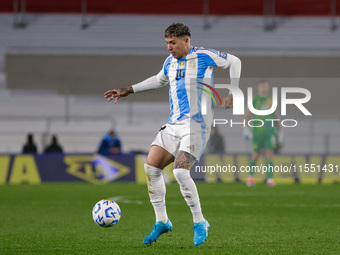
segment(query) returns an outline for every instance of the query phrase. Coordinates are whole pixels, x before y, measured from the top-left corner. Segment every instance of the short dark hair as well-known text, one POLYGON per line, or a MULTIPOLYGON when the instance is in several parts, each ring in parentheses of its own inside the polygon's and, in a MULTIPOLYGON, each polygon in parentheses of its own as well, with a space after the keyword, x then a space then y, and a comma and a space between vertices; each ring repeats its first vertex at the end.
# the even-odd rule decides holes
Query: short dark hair
POLYGON ((269 84, 270 83, 266 80, 261 80, 257 83, 259 84, 257 85, 265 83, 269 84))
POLYGON ((191 37, 191 32, 188 26, 187 26, 182 23, 172 23, 165 31, 164 36, 167 37, 178 37, 187 36, 191 37))

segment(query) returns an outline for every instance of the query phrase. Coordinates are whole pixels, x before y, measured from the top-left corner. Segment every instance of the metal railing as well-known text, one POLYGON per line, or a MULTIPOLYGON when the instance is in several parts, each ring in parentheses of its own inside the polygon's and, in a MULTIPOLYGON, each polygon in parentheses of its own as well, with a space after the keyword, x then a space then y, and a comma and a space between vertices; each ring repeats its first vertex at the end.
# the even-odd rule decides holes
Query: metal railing
POLYGON ((336 20, 337 22, 336 11, 336 2, 338 1, 334 0, 330 0, 330 13, 331 21, 330 30, 333 31, 337 30, 337 25, 336 20))
POLYGON ((89 23, 87 19, 87 0, 81 0, 81 28, 83 29, 87 29, 89 27, 89 23))
POLYGON ((264 30, 268 31, 272 31, 276 29, 277 28, 276 15, 276 0, 265 0, 264 3, 264 30))
MULTIPOLYGON (((80 130, 75 131, 63 130, 58 130, 53 128, 54 120, 50 119, 46 119, 45 130, 33 131, 0 131, 0 137, 2 140, 0 147, 0 153, 18 153, 27 133, 33 133, 36 139, 37 144, 39 148, 45 148, 50 141, 51 135, 57 135, 64 144, 66 151, 74 153, 87 151, 91 146, 98 146, 92 142, 101 137, 110 129, 99 128, 99 130, 88 131, 80 130), (4 142, 4 137, 6 138, 4 142)), ((340 152, 338 144, 340 140, 339 136, 335 134, 327 134, 307 133, 305 134, 287 134, 283 148, 281 153, 293 153, 316 154, 320 153, 325 154, 339 154, 340 152)), ((124 146, 124 151, 128 152, 133 149, 138 150, 145 150, 157 134, 153 131, 148 130, 126 131, 122 128, 117 131, 123 142, 124 146)), ((240 132, 234 133, 221 134, 226 143, 226 151, 229 153, 250 153, 252 149, 251 141, 245 141, 240 132)), ((98 119, 92 121, 104 121, 107 119, 98 119)))
MULTIPOLYGON (((276 0, 264 0, 263 13, 264 22, 263 26, 264 30, 268 31, 272 31, 278 28, 278 24, 276 14, 276 0)), ((26 28, 28 24, 26 16, 26 9, 27 5, 26 0, 13 0, 13 28, 26 28)), ((86 29, 90 26, 90 22, 88 20, 88 5, 87 0, 81 0, 80 4, 81 22, 81 29, 86 29)), ((330 30, 333 31, 337 30, 338 27, 337 22, 337 15, 336 11, 337 5, 337 0, 330 0, 330 30)), ((211 24, 209 20, 209 12, 210 0, 203 0, 202 12, 203 20, 203 29, 206 30, 210 28, 211 24)))
POLYGON ((24 28, 27 26, 26 13, 26 0, 14 0, 13 3, 13 27, 16 28, 24 28))
MULTIPOLYGON (((26 0, 13 0, 13 27, 16 28, 25 28, 28 24, 28 22, 26 16, 26 7, 27 5, 26 0)), ((88 28, 90 24, 89 23, 87 17, 87 0, 81 0, 81 28, 84 29, 88 28)))
POLYGON ((210 28, 209 17, 209 5, 210 1, 208 0, 203 0, 203 29, 206 30, 210 28))

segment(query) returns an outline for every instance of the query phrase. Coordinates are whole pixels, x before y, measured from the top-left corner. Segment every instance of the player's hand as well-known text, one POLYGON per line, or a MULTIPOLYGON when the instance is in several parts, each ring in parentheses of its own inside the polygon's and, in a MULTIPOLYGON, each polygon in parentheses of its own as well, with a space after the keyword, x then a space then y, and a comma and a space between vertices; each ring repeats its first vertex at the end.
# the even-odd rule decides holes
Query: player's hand
POLYGON ((252 139, 252 133, 249 127, 244 127, 243 131, 243 135, 246 141, 247 140, 252 139))
POLYGON ((233 98, 232 94, 230 94, 226 96, 223 100, 222 108, 223 107, 225 109, 232 108, 233 106, 233 98))
POLYGON ((104 93, 104 98, 108 98, 107 102, 113 101, 111 100, 115 99, 114 104, 116 104, 120 97, 125 97, 134 92, 131 86, 130 87, 117 89, 108 90, 108 91, 104 93))

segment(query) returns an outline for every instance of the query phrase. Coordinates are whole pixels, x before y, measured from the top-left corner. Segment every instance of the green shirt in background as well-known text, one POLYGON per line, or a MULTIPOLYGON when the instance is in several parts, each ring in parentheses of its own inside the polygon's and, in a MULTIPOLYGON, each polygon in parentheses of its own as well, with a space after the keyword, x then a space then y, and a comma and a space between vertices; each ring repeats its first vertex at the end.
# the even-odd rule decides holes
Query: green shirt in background
MULTIPOLYGON (((272 133, 276 133, 276 123, 272 121, 266 121, 266 119, 275 119, 275 116, 274 113, 267 115, 255 115, 254 113, 252 119, 256 119, 261 120, 265 123, 262 127, 254 127, 253 130, 253 135, 257 134, 258 133, 267 133, 265 132, 272 133)), ((272 105, 272 101, 271 97, 261 97, 258 95, 254 98, 253 103, 253 105, 255 109, 260 110, 266 110, 270 109, 272 105)), ((260 126, 262 122, 258 121, 253 121, 250 125, 256 126, 260 126)))
MULTIPOLYGON (((258 126, 252 128, 253 132, 253 151, 259 152, 263 148, 272 150, 276 150, 275 149, 277 145, 276 138, 276 121, 265 121, 268 119, 275 119, 274 113, 267 115, 257 115, 253 114, 252 119, 256 119, 259 121, 252 121, 251 124, 253 126, 258 126), (264 124, 261 127, 262 123, 260 120, 262 120, 264 124)), ((272 99, 269 97, 261 97, 257 95, 253 101, 253 107, 258 110, 267 110, 271 108, 272 104, 272 99)))

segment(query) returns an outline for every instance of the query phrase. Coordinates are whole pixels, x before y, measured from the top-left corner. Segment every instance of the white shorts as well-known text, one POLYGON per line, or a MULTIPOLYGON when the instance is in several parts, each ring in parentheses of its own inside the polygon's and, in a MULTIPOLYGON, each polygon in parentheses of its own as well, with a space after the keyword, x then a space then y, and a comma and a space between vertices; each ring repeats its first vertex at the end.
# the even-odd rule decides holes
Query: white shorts
POLYGON ((151 145, 157 145, 163 148, 176 157, 176 155, 179 150, 188 152, 190 154, 195 157, 197 163, 198 162, 202 154, 210 135, 210 130, 204 129, 202 130, 201 126, 198 124, 180 123, 182 124, 167 124, 162 126, 151 145))

